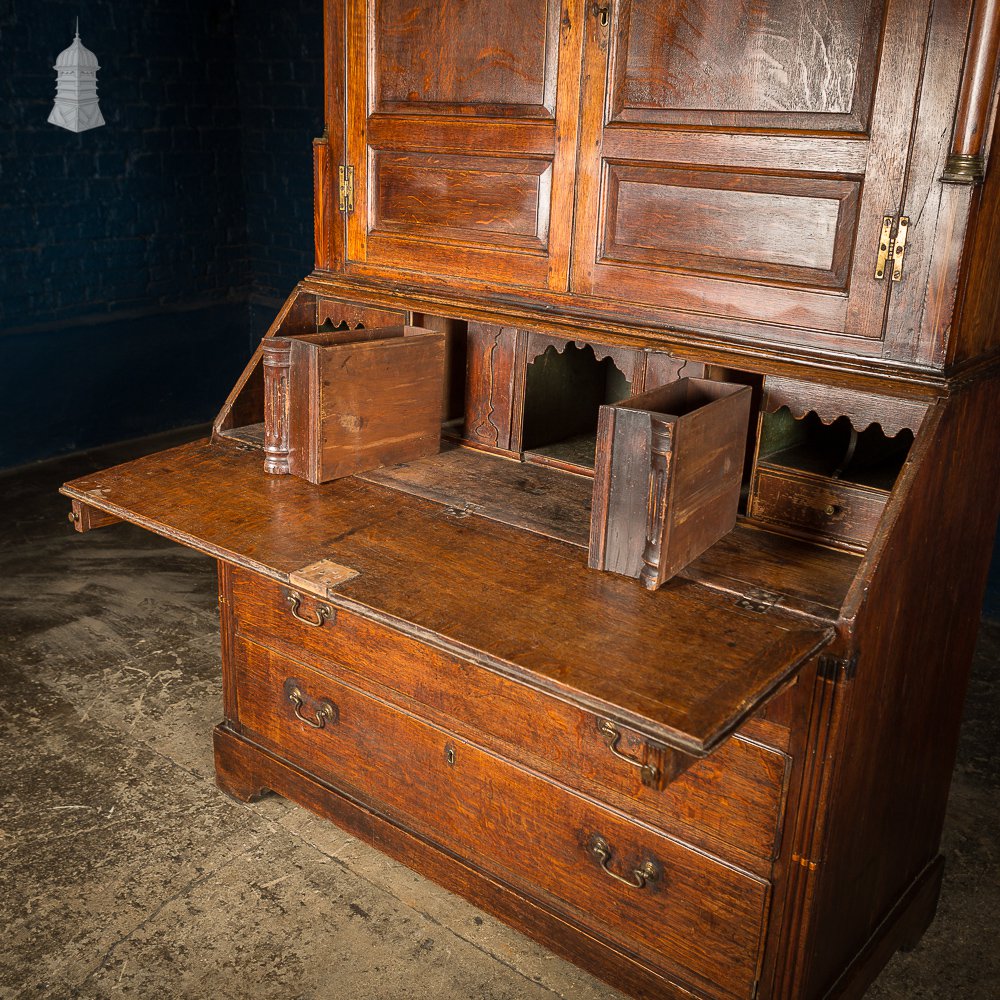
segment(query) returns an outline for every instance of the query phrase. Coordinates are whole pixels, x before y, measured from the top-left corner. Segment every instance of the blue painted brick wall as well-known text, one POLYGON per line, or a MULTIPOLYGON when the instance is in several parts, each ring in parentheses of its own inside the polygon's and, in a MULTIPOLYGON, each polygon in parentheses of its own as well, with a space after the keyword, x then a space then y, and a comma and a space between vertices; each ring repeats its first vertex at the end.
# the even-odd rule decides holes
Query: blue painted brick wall
POLYGON ((18 432, 0 439, 0 468, 124 437, 211 418, 280 300, 311 267, 311 141, 322 123, 322 16, 320 0, 295 0, 272 6, 257 0, 0 0, 0 343, 7 355, 0 371, 0 419, 18 432), (55 89, 54 57, 71 42, 77 13, 83 42, 100 58, 99 95, 107 126, 77 135, 46 123, 55 89), (199 367, 197 379, 185 375, 193 360, 199 367))
POLYGON ((243 116, 240 137, 246 220, 247 257, 254 297, 284 299, 296 282, 312 269, 312 138, 323 133, 322 8, 321 0, 303 0, 278 4, 252 0, 237 2, 236 31, 238 94, 243 116))
POLYGON ((155 3, 102 0, 8 0, 8 16, 0 31, 4 71, 0 78, 0 226, 6 272, 0 306, 0 328, 33 326, 77 317, 240 296, 247 289, 245 208, 241 178, 238 92, 234 69, 235 23, 232 0, 159 0, 155 3), (76 13, 81 17, 81 38, 100 58, 99 95, 107 126, 77 135, 46 123, 54 92, 53 61, 71 41, 76 13))

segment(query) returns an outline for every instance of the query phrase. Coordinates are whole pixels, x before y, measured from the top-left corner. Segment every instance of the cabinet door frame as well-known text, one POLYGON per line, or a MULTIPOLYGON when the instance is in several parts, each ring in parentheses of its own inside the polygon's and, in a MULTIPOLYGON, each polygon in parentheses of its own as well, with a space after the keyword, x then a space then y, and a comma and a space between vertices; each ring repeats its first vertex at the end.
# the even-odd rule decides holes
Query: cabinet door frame
POLYGON ((885 0, 880 49, 882 56, 870 101, 862 101, 858 114, 830 116, 837 127, 826 134, 804 130, 802 117, 791 113, 781 129, 755 121, 750 128, 737 124, 695 124, 691 114, 677 113, 678 121, 665 124, 620 120, 620 108, 613 108, 616 73, 612 40, 625 44, 620 20, 630 11, 630 0, 616 0, 608 28, 589 17, 584 45, 584 74, 571 291, 603 299, 619 297, 633 309, 642 302, 681 329, 707 329, 723 335, 744 335, 752 328, 759 337, 806 347, 875 355, 883 353, 883 335, 892 282, 873 277, 884 215, 898 216, 902 204, 931 3, 919 0, 917 12, 908 0, 885 0), (746 274, 711 273, 710 269, 653 266, 644 274, 631 264, 606 259, 605 238, 612 223, 614 170, 666 164, 678 171, 725 167, 767 180, 778 160, 789 178, 823 185, 851 179, 857 186, 857 233, 843 233, 843 212, 836 222, 838 236, 850 249, 849 270, 843 261, 842 288, 813 286, 746 274), (649 291, 655 281, 656 302, 649 291))
MULTIPOLYGON (((354 210, 345 217, 345 269, 348 274, 385 279, 409 271, 438 283, 462 287, 478 282, 565 292, 568 281, 579 104, 579 73, 584 23, 584 0, 548 0, 546 42, 556 47, 546 58, 545 100, 537 105, 443 105, 436 111, 432 102, 412 102, 412 112, 398 99, 376 107, 375 0, 346 0, 343 128, 345 164, 354 169, 354 210), (537 230, 534 236, 529 232, 502 233, 492 238, 484 226, 482 238, 468 229, 423 223, 409 227, 379 220, 379 169, 383 164, 402 173, 410 168, 415 179, 424 165, 438 165, 449 177, 427 180, 445 190, 467 183, 471 192, 488 190, 490 178, 519 185, 525 207, 537 190, 537 230)), ((448 206, 442 206, 441 218, 447 218, 448 206)), ((420 202, 420 191, 411 203, 420 202)))

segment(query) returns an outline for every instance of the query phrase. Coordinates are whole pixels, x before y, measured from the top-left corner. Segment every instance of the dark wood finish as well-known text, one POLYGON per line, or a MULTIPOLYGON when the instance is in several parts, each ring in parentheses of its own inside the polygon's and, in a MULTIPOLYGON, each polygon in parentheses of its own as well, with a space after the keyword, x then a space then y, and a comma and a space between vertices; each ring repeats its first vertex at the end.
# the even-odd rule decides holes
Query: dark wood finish
MULTIPOLYGON (((679 777, 670 775, 668 749, 619 725, 616 749, 637 764, 624 761, 610 751, 610 738, 600 727, 609 720, 549 696, 538 697, 530 687, 431 648, 398 632, 343 609, 324 628, 310 629, 290 616, 287 587, 264 582, 245 572, 230 570, 233 616, 231 627, 253 643, 308 662, 319 671, 432 720, 527 767, 633 814, 636 818, 766 875, 777 841, 789 762, 781 749, 764 745, 773 732, 750 723, 706 761, 690 762, 679 777), (657 768, 652 776, 642 768, 651 764, 657 768)), ((302 615, 313 616, 319 599, 303 601, 302 615)))
POLYGON ((117 523, 122 519, 75 499, 72 502, 72 508, 69 515, 69 520, 76 532, 83 533, 98 528, 117 523))
MULTIPOLYGON (((406 323, 406 313, 397 309, 381 309, 363 304, 310 293, 299 286, 291 295, 267 332, 265 339, 313 334, 321 326, 328 324, 335 329, 350 329, 394 326, 406 323)), ((262 345, 255 352, 225 402, 213 425, 213 437, 217 440, 260 444, 263 440, 264 407, 263 350, 262 345)))
MULTIPOLYGON (((333 189, 339 166, 347 162, 345 129, 341 127, 330 128, 330 122, 342 121, 346 100, 346 81, 342 58, 327 56, 324 67, 324 117, 327 124, 323 136, 328 148, 326 203, 331 209, 338 202, 333 189)), ((346 256, 346 226, 344 217, 340 212, 320 211, 324 203, 316 200, 314 192, 314 225, 325 222, 329 227, 326 236, 316 238, 315 243, 320 244, 329 252, 328 268, 316 268, 327 272, 343 270, 346 256)), ((346 5, 339 1, 323 3, 324 52, 330 54, 340 51, 346 37, 346 5)))
POLYGON ((515 386, 518 368, 516 364, 518 330, 477 323, 470 323, 468 329, 467 375, 464 438, 471 443, 500 452, 510 453, 520 430, 515 430, 514 401, 517 397, 515 386))
POLYGON ((874 279, 874 259, 883 215, 900 200, 906 162, 900 127, 912 118, 928 5, 897 2, 827 5, 820 17, 837 30, 823 46, 813 46, 810 33, 800 31, 801 10, 796 3, 760 3, 744 21, 706 3, 679 5, 633 1, 618 8, 616 30, 588 34, 583 103, 591 112, 583 122, 576 240, 582 251, 575 258, 573 284, 581 291, 632 302, 670 302, 680 324, 705 325, 708 315, 772 323, 778 315, 795 315, 796 333, 762 329, 758 335, 800 342, 854 337, 854 349, 865 351, 864 340, 880 338, 887 285, 874 279), (786 144, 768 136, 765 164, 753 127, 808 129, 809 138, 786 144), (870 70, 880 41, 884 55, 874 94, 870 91, 870 70), (743 140, 742 147, 713 131, 722 124, 743 140), (661 130, 670 123, 685 124, 685 133, 661 130), (606 100, 612 109, 608 120, 597 116, 606 100))
POLYGON ((546 908, 505 883, 478 870, 474 860, 458 858, 450 852, 442 852, 402 826, 396 824, 234 732, 224 724, 214 730, 216 780, 222 790, 241 801, 252 801, 268 790, 276 791, 343 827, 354 836, 454 890, 489 912, 547 943, 557 953, 635 995, 668 998, 672 1000, 691 1000, 696 995, 627 951, 599 939, 575 923, 572 916, 546 908))
POLYGON ((329 135, 313 141, 314 189, 314 251, 315 269, 320 270, 330 270, 334 262, 333 237, 337 207, 334 191, 334 169, 331 163, 329 135))
POLYGON ((1000 53, 1000 4, 995 0, 976 0, 974 8, 953 131, 952 142, 943 180, 954 183, 977 183, 985 174, 985 153, 990 124, 989 118, 997 70, 997 60, 1000 53))
MULTIPOLYGON (((589 547, 593 481, 578 475, 566 475, 548 468, 502 459, 463 448, 445 447, 439 455, 402 466, 362 474, 362 479, 443 504, 454 517, 483 517, 585 548, 589 547)), ((740 598, 767 599, 776 606, 824 620, 834 620, 857 571, 858 557, 808 544, 741 523, 678 574, 740 598)))
POLYGON ((848 417, 856 431, 863 431, 873 424, 878 424, 887 436, 892 437, 904 429, 917 430, 927 411, 926 403, 865 393, 843 387, 835 387, 803 382, 776 376, 768 376, 765 382, 765 391, 762 405, 765 412, 773 413, 782 407, 788 407, 793 416, 800 418, 813 411, 827 425, 842 416, 848 417))
POLYGON ((375 468, 412 460, 437 451, 440 443, 441 398, 444 375, 444 336, 414 327, 387 327, 264 340, 265 394, 265 470, 273 474, 291 473, 317 484, 375 468))
POLYGON ((292 342, 287 338, 266 338, 262 345, 262 364, 264 391, 263 412, 264 437, 263 442, 265 471, 277 475, 290 473, 291 431, 291 416, 292 342))
POLYGON ((747 509, 753 519, 817 541, 862 551, 874 537, 910 434, 918 429, 928 410, 925 404, 844 389, 819 386, 769 375, 766 379, 747 509), (797 423, 814 414, 824 426, 849 421, 850 438, 844 450, 831 452, 818 441, 801 445, 790 439, 777 446, 768 441, 764 420, 785 408, 797 423), (872 428, 886 451, 882 469, 877 464, 854 474, 851 464, 872 428), (890 445, 888 438, 898 438, 898 442, 890 445))
MULTIPOLYGON (((697 235, 677 273, 672 265, 606 260, 611 269, 604 300, 582 300, 590 314, 670 327, 670 335, 692 343, 725 335, 756 344, 783 343, 782 355, 833 351, 854 357, 943 366, 959 256, 938 250, 964 238, 969 197, 939 190, 950 142, 939 130, 952 130, 971 0, 947 0, 918 10, 902 2, 828 5, 821 16, 824 45, 813 47, 811 31, 800 31, 798 6, 776 2, 759 5, 738 30, 706 4, 674 18, 675 5, 621 4, 603 29, 593 7, 566 1, 560 27, 573 38, 560 44, 556 109, 582 104, 580 153, 573 165, 575 122, 558 126, 555 161, 565 160, 561 176, 581 178, 575 209, 570 204, 572 186, 554 184, 549 236, 568 244, 571 225, 596 233, 598 197, 614 208, 604 222, 615 225, 618 187, 614 172, 623 168, 675 172, 678 184, 633 185, 629 198, 679 199, 707 219, 703 231, 685 208, 697 235), (841 271, 849 253, 851 279, 837 295, 825 293, 818 268, 787 282, 777 272, 799 266, 782 256, 784 242, 810 231, 822 216, 841 271), (710 209, 712 199, 737 197, 742 184, 747 210, 730 215, 749 240, 758 239, 760 220, 798 211, 799 225, 785 228, 761 253, 779 258, 757 262, 727 250, 728 238, 705 240, 718 218, 710 209), (883 213, 909 215, 914 279, 892 289, 871 277, 883 213), (863 179, 864 202, 835 209, 824 184, 857 185, 863 179), (796 190, 815 182, 817 192, 796 208, 796 190), (902 183, 907 166, 916 185, 910 206, 902 183), (607 84, 613 97, 607 116, 598 113, 607 84), (706 102, 698 111, 685 104, 695 92, 706 102), (573 62, 580 50, 586 53, 582 78, 573 62), (690 256, 701 241, 709 254, 690 256), (704 55, 718 45, 725 57, 704 55), (911 142, 920 155, 905 159, 911 142), (704 74, 705 66, 733 68, 704 74), (769 197, 770 212, 755 211, 769 197)), ((379 64, 378 33, 384 28, 358 10, 346 52, 331 44, 331 78, 340 79, 357 65, 357 96, 346 126, 336 103, 327 105, 331 136, 355 129, 365 113, 366 141, 401 153, 437 151, 548 158, 553 147, 538 129, 547 114, 545 103, 520 105, 503 96, 471 105, 413 93, 384 113, 362 83, 368 63, 379 64), (501 121, 503 133, 490 133, 487 124, 501 121), (472 128, 491 141, 469 139, 472 128)), ((357 262, 349 268, 352 289, 368 280, 398 290, 400 274, 414 285, 451 290, 451 300, 468 306, 470 296, 497 312, 497 282, 513 283, 503 299, 524 303, 535 320, 581 308, 579 283, 566 295, 563 265, 550 269, 546 292, 533 276, 530 254, 509 269, 501 259, 502 233, 485 249, 467 242, 444 262, 416 250, 417 233, 406 228, 392 238, 407 244, 394 264, 357 262)), ((534 48, 515 30, 508 65, 538 66, 537 56, 551 41, 552 7, 534 48)), ((465 86, 459 67, 476 45, 465 30, 431 88, 465 86)), ((574 273, 590 268, 577 232, 574 273)), ((642 226, 649 213, 626 211, 624 226, 642 226)), ((412 30, 421 33, 430 14, 413 12, 412 30)), ((656 250, 639 239, 633 250, 645 259, 656 250)), ((413 73, 405 61, 386 70, 389 75, 413 73)), ((679 220, 672 214, 671 225, 655 231, 654 243, 679 220)), ((493 72, 488 55, 479 64, 487 77, 493 72)), ((817 245, 806 239, 805 255, 817 245)))
MULTIPOLYGON (((258 348, 231 391, 213 425, 213 437, 219 440, 232 439, 241 427, 263 423, 264 395, 262 360, 262 349, 258 348)), ((286 335, 316 332, 313 323, 315 307, 315 296, 296 288, 279 312, 266 335, 271 338, 281 332, 286 335)))
MULTIPOLYGON (((232 583, 233 577, 230 568, 221 561, 217 564, 218 576, 221 651, 223 663, 229 663, 233 661, 236 632, 236 622, 232 583)), ((238 732, 240 728, 236 676, 234 671, 227 669, 223 673, 223 706, 224 716, 238 732)))
POLYGON ((885 493, 842 482, 790 471, 759 468, 754 478, 749 510, 755 520, 796 529, 808 537, 831 543, 838 542, 863 548, 870 542, 880 521, 887 497, 885 493))
POLYGON ((475 516, 487 518, 584 548, 588 547, 592 481, 582 476, 561 474, 546 467, 498 457, 471 449, 444 446, 440 454, 415 462, 362 474, 363 479, 445 505, 454 516, 475 516))
POLYGON ((505 1, 448 21, 448 44, 441 46, 447 9, 414 0, 351 0, 347 5, 347 146, 355 178, 355 211, 347 217, 349 270, 392 268, 565 289, 569 263, 569 229, 560 223, 572 210, 577 120, 577 83, 584 8, 582 0, 533 0, 528 4, 505 1), (426 254, 427 241, 434 241, 434 254, 426 254))
POLYGON ((90 526, 123 518, 219 558, 225 721, 215 732, 218 784, 246 801, 273 789, 329 818, 636 996, 803 1000, 860 995, 896 947, 912 947, 932 917, 941 875, 940 828, 999 491, 1000 434, 992 406, 1000 379, 1000 168, 983 155, 995 130, 1000 5, 992 0, 835 0, 819 5, 767 0, 731 8, 706 2, 531 0, 454 7, 417 0, 326 0, 325 135, 315 143, 316 270, 295 289, 267 336, 275 339, 425 322, 448 343, 433 409, 458 449, 321 486, 264 472, 264 381, 259 350, 230 395, 207 441, 84 478, 63 488, 90 526), (597 410, 688 376, 748 385, 756 420, 738 450, 748 514, 658 591, 585 567, 597 410), (910 220, 900 281, 874 277, 883 220, 910 220), (631 878, 647 859, 664 867, 649 889, 623 887, 602 870, 631 878), (354 170, 354 211, 337 207, 340 170, 354 170), (852 463, 857 446, 886 461, 874 472, 852 463))
POLYGON ((695 755, 704 755, 724 740, 829 638, 826 630, 773 609, 764 615, 740 608, 731 595, 678 579, 651 595, 630 580, 588 570, 582 553, 572 547, 479 518, 454 518, 437 505, 351 478, 335 481, 318 490, 296 477, 268 477, 257 454, 194 443, 67 484, 66 493, 215 556, 285 582, 290 573, 328 557, 358 573, 328 598, 334 605, 373 609, 412 635, 469 653, 507 674, 566 697, 662 743, 695 755), (545 644, 536 639, 541 621, 545 621, 545 644))
POLYGON ((915 879, 905 895, 901 897, 851 964, 826 993, 829 998, 854 997, 861 995, 874 980, 896 950, 910 951, 915 948, 935 915, 944 872, 944 858, 939 856, 915 879))
POLYGON ((695 984, 719 983, 731 995, 749 997, 756 973, 769 885, 643 827, 632 825, 618 814, 539 778, 419 718, 373 700, 354 689, 254 646, 239 644, 236 661, 242 725, 253 737, 278 753, 428 839, 464 857, 477 857, 482 868, 553 906, 563 906, 594 933, 695 984), (605 873, 588 849, 591 838, 600 835, 611 845, 610 869, 625 877, 651 859, 658 872, 643 889, 619 884, 605 873), (316 705, 325 700, 336 706, 337 722, 318 730, 296 720, 287 693, 290 682, 309 695, 302 713, 312 721, 316 705))
POLYGON ((856 679, 850 682, 850 720, 836 748, 836 759, 847 761, 837 770, 829 814, 812 941, 824 941, 801 971, 810 994, 837 977, 838 967, 874 933, 894 902, 937 855, 983 589, 990 558, 990 543, 1000 504, 1000 470, 994 458, 1000 448, 1000 427, 995 418, 996 378, 981 382, 931 411, 886 512, 884 529, 871 548, 842 611, 858 652, 856 679), (976 483, 976 504, 968 504, 969 483, 976 483), (902 615, 901 609, 920 605, 921 615, 902 615), (866 749, 854 760, 854 746, 866 749))
MULTIPOLYGON (((406 313, 400 310, 375 309, 361 304, 325 297, 317 297, 315 304, 315 324, 317 328, 326 326, 337 330, 344 329, 355 330, 397 326, 405 323, 406 313)), ((297 331, 282 331, 288 335, 297 331)))
POLYGON ((589 566, 639 579, 647 589, 656 589, 735 527, 750 406, 751 388, 706 380, 686 378, 614 405, 601 407, 591 527, 589 566))
MULTIPOLYGON (((967 261, 960 283, 957 313, 954 319, 957 332, 949 344, 956 360, 972 358, 985 352, 997 352, 1000 347, 1000 283, 996 279, 996 263, 1000 256, 1000 225, 996 222, 1000 215, 1000 172, 995 165, 1000 159, 996 152, 1000 146, 1000 129, 993 129, 992 169, 981 187, 977 186, 972 205, 972 235, 967 244, 967 261)), ((949 186, 950 190, 967 193, 969 188, 949 186)))

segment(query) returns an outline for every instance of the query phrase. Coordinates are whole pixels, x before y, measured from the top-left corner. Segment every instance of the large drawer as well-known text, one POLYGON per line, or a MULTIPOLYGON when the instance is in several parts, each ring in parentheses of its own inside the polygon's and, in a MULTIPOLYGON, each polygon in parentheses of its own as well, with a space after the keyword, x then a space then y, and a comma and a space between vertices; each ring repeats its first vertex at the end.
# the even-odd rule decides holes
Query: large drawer
MULTIPOLYGON (((617 724, 617 741, 609 726, 610 721, 494 672, 452 656, 359 615, 334 608, 319 628, 293 618, 288 588, 247 573, 233 571, 232 594, 237 631, 254 642, 273 649, 427 717, 510 758, 621 809, 642 820, 761 873, 769 874, 780 831, 789 764, 786 753, 738 736, 729 739, 707 759, 696 762, 672 781, 650 780, 640 765, 657 764, 661 775, 669 770, 670 754, 617 724)), ((317 622, 321 603, 303 594, 295 611, 302 618, 317 622)))
POLYGON ((546 903, 589 930, 685 982, 736 997, 750 997, 756 977, 770 888, 768 882, 691 848, 462 739, 440 727, 253 643, 237 638, 233 650, 240 718, 245 734, 315 776, 361 799, 381 814, 546 903))

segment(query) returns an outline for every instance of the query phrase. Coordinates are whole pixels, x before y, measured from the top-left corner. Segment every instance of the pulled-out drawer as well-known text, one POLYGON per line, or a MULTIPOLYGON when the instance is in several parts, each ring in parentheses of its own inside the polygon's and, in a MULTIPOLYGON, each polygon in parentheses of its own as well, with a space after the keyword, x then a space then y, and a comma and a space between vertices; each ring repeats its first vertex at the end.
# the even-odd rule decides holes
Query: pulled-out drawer
POLYGON ((756 475, 750 503, 749 512, 753 518, 772 524, 788 526, 818 541, 840 542, 857 548, 865 546, 871 541, 883 512, 888 494, 883 491, 810 475, 760 468, 756 475))
POLYGON ((677 756, 613 722, 481 666, 466 662, 354 613, 333 608, 301 593, 290 601, 291 589, 243 572, 233 571, 232 593, 238 633, 254 641, 445 725, 448 729, 669 832, 763 874, 769 874, 780 832, 789 763, 786 753, 738 736, 730 738, 706 759, 695 761, 679 775, 670 774, 677 756))
POLYGON ((691 985, 749 998, 756 980, 770 883, 687 846, 489 752, 421 718, 262 647, 237 638, 232 649, 240 716, 245 735, 324 781, 360 799, 381 814, 539 900, 595 934, 691 985))

